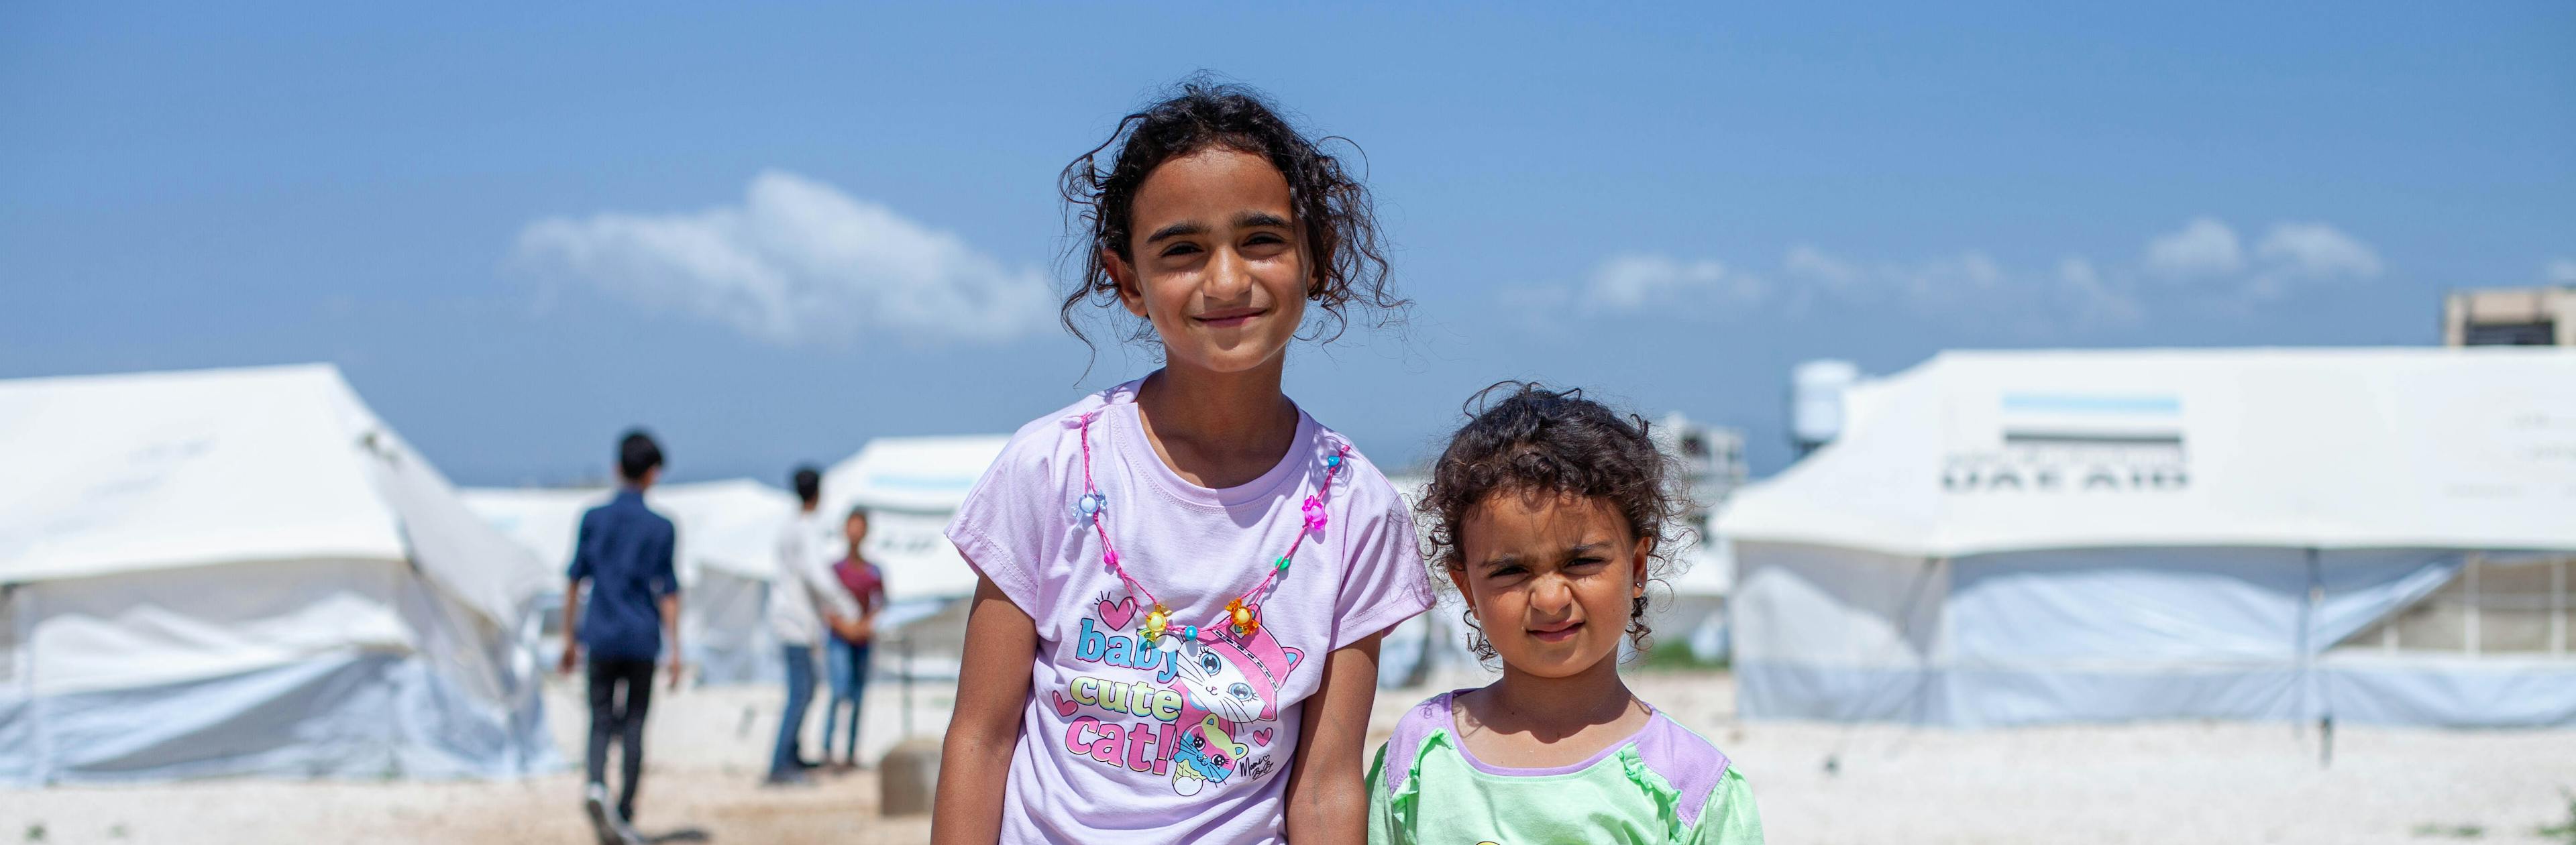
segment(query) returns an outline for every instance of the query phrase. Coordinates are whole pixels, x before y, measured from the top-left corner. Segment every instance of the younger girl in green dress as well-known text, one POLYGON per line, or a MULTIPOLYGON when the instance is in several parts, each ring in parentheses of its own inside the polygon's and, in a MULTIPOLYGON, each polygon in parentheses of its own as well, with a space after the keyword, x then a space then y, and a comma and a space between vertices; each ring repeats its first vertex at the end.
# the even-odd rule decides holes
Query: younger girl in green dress
POLYGON ((1368 775, 1371 845, 1414 843, 1760 843, 1763 830, 1746 780, 1710 742, 1633 695, 1618 676, 1619 642, 1644 639, 1645 589, 1664 527, 1681 509, 1664 461, 1639 418, 1622 416, 1580 394, 1505 383, 1484 395, 1508 390, 1452 437, 1418 510, 1430 521, 1433 563, 1463 595, 1480 656, 1502 660, 1503 676, 1489 687, 1438 694, 1407 712, 1368 775))

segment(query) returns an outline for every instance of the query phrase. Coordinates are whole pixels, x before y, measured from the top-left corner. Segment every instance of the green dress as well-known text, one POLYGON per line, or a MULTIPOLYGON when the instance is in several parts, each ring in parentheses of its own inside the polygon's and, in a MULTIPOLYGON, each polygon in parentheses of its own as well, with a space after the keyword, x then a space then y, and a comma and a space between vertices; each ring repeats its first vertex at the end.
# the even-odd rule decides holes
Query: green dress
POLYGON ((1761 843, 1762 827, 1747 781, 1711 743, 1658 711, 1637 734, 1573 765, 1540 769, 1500 767, 1475 759, 1457 737, 1451 693, 1443 693, 1411 709, 1378 754, 1368 776, 1371 845, 1532 845, 1536 843, 1761 843))

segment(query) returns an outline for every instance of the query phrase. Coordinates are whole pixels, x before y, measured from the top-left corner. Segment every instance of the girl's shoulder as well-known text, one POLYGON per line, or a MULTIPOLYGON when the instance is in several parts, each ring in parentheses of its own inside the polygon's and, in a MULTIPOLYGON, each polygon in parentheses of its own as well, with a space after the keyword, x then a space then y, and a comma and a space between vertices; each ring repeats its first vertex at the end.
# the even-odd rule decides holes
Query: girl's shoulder
POLYGON ((1406 526, 1410 525, 1410 505, 1395 482, 1364 453, 1352 439, 1300 410, 1314 433, 1310 444, 1319 460, 1332 455, 1342 455, 1346 461, 1334 485, 1333 496, 1347 508, 1347 512, 1366 518, 1392 517, 1406 526))
POLYGON ((986 474, 987 478, 997 475, 1056 474, 1065 469, 1069 460, 1080 458, 1084 424, 1112 406, 1133 403, 1138 379, 1086 394, 1070 404, 1025 423, 1007 439, 986 474))
POLYGON ((1391 793, 1400 793, 1406 779, 1412 772, 1417 756, 1422 750, 1425 742, 1435 734, 1448 734, 1451 743, 1456 742, 1452 703, 1456 695, 1466 690, 1453 690, 1436 694, 1408 708, 1399 719, 1383 750, 1383 787, 1391 793))
POLYGON ((1085 394, 1069 404, 1025 423, 1009 438, 1013 446, 1031 442, 1056 443, 1077 435, 1084 421, 1114 405, 1134 404, 1137 387, 1143 382, 1141 378, 1085 394))
POLYGON ((1697 825, 1699 814, 1728 780, 1742 781, 1728 756, 1704 736, 1674 719, 1660 708, 1655 708, 1652 719, 1633 741, 1638 759, 1645 769, 1659 776, 1679 794, 1677 805, 1686 825, 1697 825))

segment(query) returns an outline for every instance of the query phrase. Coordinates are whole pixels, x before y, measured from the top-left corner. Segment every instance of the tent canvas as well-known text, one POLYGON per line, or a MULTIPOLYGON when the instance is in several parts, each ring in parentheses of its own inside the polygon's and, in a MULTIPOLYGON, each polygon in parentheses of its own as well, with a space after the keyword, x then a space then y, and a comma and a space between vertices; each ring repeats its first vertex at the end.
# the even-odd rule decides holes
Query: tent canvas
MULTIPOLYGON (((781 675, 775 639, 768 626, 765 609, 768 585, 776 570, 775 551, 779 528, 797 510, 793 495, 750 479, 656 485, 647 494, 647 505, 674 522, 678 540, 674 563, 683 583, 681 639, 686 658, 699 682, 720 684, 774 680, 781 675)), ((606 488, 482 489, 462 491, 468 507, 532 552, 557 603, 582 514, 612 498, 606 488)), ((560 632, 548 630, 550 649, 560 649, 560 632)), ((543 621, 555 625, 559 616, 543 621)))
POLYGON ((2576 389, 2576 352, 2546 349, 2259 349, 1945 353, 1906 373, 1851 388, 1842 437, 1778 476, 1738 493, 1719 520, 1737 555, 1736 670, 1747 715, 1901 720, 1964 725, 2145 718, 2319 718, 2449 725, 2563 724, 2576 720, 2576 664, 2567 661, 2563 586, 2526 596, 2560 621, 2558 638, 2519 657, 2407 646, 2377 635, 2470 571, 2516 566, 2544 574, 2576 553, 2576 389))
POLYGON ((0 381, 0 529, 0 739, 0 781, 31 784, 243 774, 422 777, 521 774, 556 762, 542 723, 536 663, 516 633, 531 598, 543 587, 525 553, 464 509, 443 477, 366 407, 333 366, 305 366, 0 381))

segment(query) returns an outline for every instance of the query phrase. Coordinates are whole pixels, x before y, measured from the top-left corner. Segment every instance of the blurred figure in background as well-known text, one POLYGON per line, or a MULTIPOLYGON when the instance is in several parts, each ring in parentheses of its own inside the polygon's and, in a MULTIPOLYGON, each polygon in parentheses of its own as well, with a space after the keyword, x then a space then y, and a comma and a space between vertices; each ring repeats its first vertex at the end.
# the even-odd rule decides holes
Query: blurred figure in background
POLYGON ((787 698, 766 782, 773 785, 800 784, 808 780, 804 770, 815 766, 800 753, 801 724, 815 691, 814 668, 817 648, 833 635, 855 639, 866 636, 857 602, 831 573, 832 525, 819 513, 821 472, 809 465, 796 469, 791 481, 801 503, 799 513, 784 526, 778 544, 779 574, 770 593, 769 617, 785 659, 787 698))
POLYGON ((830 763, 830 751, 845 703, 849 717, 840 765, 851 769, 859 766, 856 756, 862 699, 869 669, 876 614, 885 605, 885 589, 882 569, 864 559, 861 551, 868 529, 868 517, 864 508, 853 508, 843 521, 848 552, 832 569, 834 575, 859 606, 860 636, 850 638, 836 633, 830 638, 825 661, 829 686, 822 751, 823 762, 830 763))
POLYGON ((675 689, 681 677, 678 631, 679 597, 673 566, 675 531, 672 522, 648 509, 642 496, 657 481, 664 458, 655 440, 639 429, 623 436, 617 453, 622 486, 611 501, 587 512, 580 522, 564 605, 566 642, 558 669, 568 675, 578 663, 579 649, 588 648, 588 698, 591 721, 587 744, 585 806, 602 845, 642 841, 630 828, 642 765, 642 733, 650 703, 655 660, 666 651, 670 656, 670 682, 675 689), (604 771, 611 737, 620 744, 622 781, 614 808, 608 805, 604 771), (587 602, 582 600, 584 582, 590 586, 587 602))

